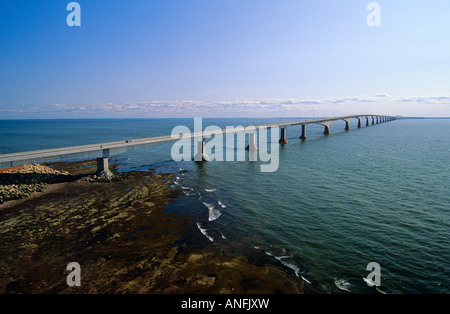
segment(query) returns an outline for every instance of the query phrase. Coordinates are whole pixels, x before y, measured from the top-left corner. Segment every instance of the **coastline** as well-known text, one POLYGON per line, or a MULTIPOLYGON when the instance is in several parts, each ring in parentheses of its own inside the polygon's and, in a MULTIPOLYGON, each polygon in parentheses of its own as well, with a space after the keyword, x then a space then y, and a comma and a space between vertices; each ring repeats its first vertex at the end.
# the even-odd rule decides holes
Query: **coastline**
POLYGON ((169 187, 174 175, 145 171, 135 171, 110 182, 102 182, 93 178, 92 171, 95 161, 82 162, 48 164, 53 169, 70 174, 71 180, 49 184, 41 191, 32 193, 25 199, 9 201, 0 205, 0 240, 3 244, 0 249, 0 293, 79 293, 86 294, 123 293, 146 294, 170 293, 217 294, 233 293, 238 294, 271 294, 275 293, 292 294, 302 293, 302 282, 285 269, 269 263, 251 261, 245 256, 231 254, 225 250, 212 245, 201 235, 189 217, 165 212, 166 206, 181 197, 181 191, 169 187), (78 262, 81 267, 81 286, 70 287, 65 283, 69 272, 65 269, 69 262, 78 262))

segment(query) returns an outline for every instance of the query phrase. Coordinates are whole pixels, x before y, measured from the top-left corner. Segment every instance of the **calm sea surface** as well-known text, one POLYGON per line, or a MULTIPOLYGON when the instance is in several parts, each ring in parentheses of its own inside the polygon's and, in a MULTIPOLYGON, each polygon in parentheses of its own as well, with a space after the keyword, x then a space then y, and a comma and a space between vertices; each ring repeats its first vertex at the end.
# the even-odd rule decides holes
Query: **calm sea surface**
MULTIPOLYGON (((349 132, 344 131, 344 121, 338 121, 331 126, 332 136, 323 136, 323 126, 307 125, 308 141, 299 140, 300 126, 287 128, 287 144, 279 148, 279 167, 276 172, 266 173, 260 171, 261 161, 214 161, 200 165, 190 161, 174 162, 171 157, 171 144, 140 148, 112 157, 110 162, 118 162, 120 171, 141 170, 155 168, 162 172, 173 172, 177 178, 172 186, 183 190, 184 196, 173 204, 170 210, 195 217, 198 230, 213 243, 239 244, 236 248, 261 251, 276 263, 285 267, 303 279, 306 291, 328 293, 450 293, 450 119, 404 119, 367 127, 357 128, 354 118, 349 132), (364 280, 372 271, 365 269, 370 262, 377 262, 381 268, 381 287, 369 287, 364 280)), ((194 119, 107 119, 101 120, 0 120, 0 154, 6 153, 130 139, 171 134, 173 127, 183 124, 193 130, 194 119)), ((276 118, 272 119, 203 119, 203 126, 216 125, 222 128, 234 125, 255 125, 289 120, 276 118)), ((227 146, 224 151, 234 148, 227 146)))

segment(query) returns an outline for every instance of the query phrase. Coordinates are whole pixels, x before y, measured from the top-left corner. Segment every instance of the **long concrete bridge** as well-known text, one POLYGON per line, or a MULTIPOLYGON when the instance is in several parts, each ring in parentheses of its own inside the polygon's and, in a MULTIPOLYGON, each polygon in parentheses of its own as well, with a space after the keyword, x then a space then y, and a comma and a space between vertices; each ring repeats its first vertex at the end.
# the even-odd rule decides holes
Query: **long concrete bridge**
MULTIPOLYGON (((107 143, 84 145, 24 152, 5 154, 0 154, 0 168, 9 167, 31 163, 53 162, 58 161, 65 161, 69 156, 73 159, 81 160, 91 158, 97 158, 97 175, 110 176, 111 174, 108 167, 108 157, 132 150, 137 146, 148 145, 146 146, 155 145, 177 141, 181 138, 185 139, 202 137, 202 140, 198 142, 198 152, 194 159, 196 161, 209 160, 204 151, 205 143, 203 137, 213 134, 217 134, 217 131, 201 132, 164 136, 111 142, 107 143)), ((300 139, 307 140, 306 126, 309 124, 318 124, 324 126, 324 135, 330 135, 330 125, 339 120, 345 121, 345 131, 351 130, 349 126, 352 119, 358 119, 357 127, 362 128, 364 118, 366 126, 378 124, 390 121, 396 118, 391 116, 368 114, 363 115, 354 115, 306 120, 261 125, 253 127, 256 130, 274 128, 280 128, 281 131, 279 143, 286 144, 286 128, 292 126, 301 125, 301 130, 300 139)), ((253 132, 249 139, 249 149, 254 149, 256 146, 255 134, 253 132)), ((245 128, 236 128, 232 129, 222 129, 222 134, 245 131, 245 128)))

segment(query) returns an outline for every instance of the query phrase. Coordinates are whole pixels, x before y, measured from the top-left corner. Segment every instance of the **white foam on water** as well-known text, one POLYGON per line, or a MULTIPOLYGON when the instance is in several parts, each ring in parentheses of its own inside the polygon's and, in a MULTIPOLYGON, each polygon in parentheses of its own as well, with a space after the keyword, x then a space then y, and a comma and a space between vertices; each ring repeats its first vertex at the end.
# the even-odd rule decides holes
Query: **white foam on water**
POLYGON ((189 187, 181 186, 181 187, 183 191, 182 191, 184 195, 190 196, 198 194, 194 189, 189 187))
POLYGON ((289 256, 275 256, 275 258, 279 261, 285 266, 291 269, 295 272, 296 276, 299 277, 300 275, 300 268, 296 262, 289 256))
POLYGON ((202 228, 199 222, 196 223, 198 227, 202 234, 212 242, 214 242, 214 239, 207 234, 207 229, 202 228))
POLYGON ((384 290, 379 287, 376 287, 376 290, 381 293, 384 294, 390 294, 388 292, 384 290))
POLYGON ((347 281, 344 279, 335 279, 334 284, 341 290, 343 290, 349 292, 353 292, 349 289, 351 288, 351 284, 347 281))
POLYGON ((269 256, 273 257, 276 256, 269 251, 263 251, 269 256))
POLYGON ((222 208, 226 208, 226 204, 225 206, 221 201, 218 201, 218 203, 222 208))
POLYGON ((221 216, 221 212, 217 209, 213 205, 209 203, 203 202, 203 203, 209 210, 209 215, 208 219, 209 221, 213 221, 220 217, 221 216))
POLYGON ((272 247, 268 248, 263 248, 265 253, 270 256, 273 257, 277 258, 277 256, 280 257, 286 255, 286 250, 283 248, 279 248, 270 246, 272 247))
POLYGON ((301 277, 306 283, 311 284, 311 281, 306 278, 304 277, 306 276, 301 275, 301 277))
POLYGON ((216 189, 205 189, 206 192, 212 192, 216 191, 216 189))
POLYGON ((197 191, 196 193, 195 191, 191 189, 192 190, 184 190, 183 193, 188 196, 197 195, 197 191))

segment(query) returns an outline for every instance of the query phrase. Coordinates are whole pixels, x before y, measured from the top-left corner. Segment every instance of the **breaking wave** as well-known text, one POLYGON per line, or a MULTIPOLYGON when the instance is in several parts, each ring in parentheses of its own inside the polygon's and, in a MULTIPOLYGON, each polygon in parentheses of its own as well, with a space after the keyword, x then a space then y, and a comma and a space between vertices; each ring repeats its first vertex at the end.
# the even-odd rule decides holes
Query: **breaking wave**
POLYGON ((220 217, 221 215, 221 214, 220 210, 216 209, 215 206, 209 203, 203 202, 203 203, 209 210, 209 215, 208 219, 209 221, 213 221, 220 217))
POLYGON ((202 228, 201 223, 197 222, 197 226, 200 231, 206 238, 212 242, 214 242, 214 239, 210 236, 208 235, 207 230, 208 229, 202 228))

